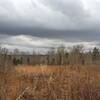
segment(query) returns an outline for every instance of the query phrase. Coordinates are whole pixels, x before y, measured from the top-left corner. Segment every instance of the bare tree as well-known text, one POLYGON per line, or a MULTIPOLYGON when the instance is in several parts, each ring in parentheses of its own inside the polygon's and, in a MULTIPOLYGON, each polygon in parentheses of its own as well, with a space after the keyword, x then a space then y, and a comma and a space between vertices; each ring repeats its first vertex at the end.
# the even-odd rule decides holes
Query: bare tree
POLYGON ((70 60, 70 64, 82 64, 84 59, 83 56, 83 46, 82 45, 78 45, 73 47, 72 48, 70 52, 69 58, 70 60))
POLYGON ((92 57, 93 63, 95 64, 99 64, 100 57, 99 50, 99 49, 95 47, 93 50, 92 57))

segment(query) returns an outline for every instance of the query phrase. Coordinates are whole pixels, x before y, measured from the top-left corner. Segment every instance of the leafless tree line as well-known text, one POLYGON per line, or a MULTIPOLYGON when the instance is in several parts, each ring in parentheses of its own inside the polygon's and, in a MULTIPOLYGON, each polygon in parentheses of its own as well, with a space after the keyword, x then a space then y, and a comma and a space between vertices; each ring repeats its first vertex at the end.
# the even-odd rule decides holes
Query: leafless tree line
POLYGON ((51 64, 64 65, 71 65, 78 64, 83 65, 87 64, 85 65, 92 64, 100 64, 100 53, 99 49, 95 47, 93 50, 86 52, 85 53, 84 48, 82 45, 79 45, 75 46, 71 48, 70 49, 69 53, 64 46, 62 46, 55 50, 56 49, 49 50, 51 51, 47 54, 47 58, 48 62, 47 64, 51 64))
POLYGON ((3 65, 3 67, 14 65, 24 64, 31 65, 38 65, 36 64, 41 65, 41 64, 46 65, 70 65, 79 64, 83 65, 88 64, 100 64, 100 53, 99 49, 95 47, 93 50, 86 52, 84 52, 83 47, 84 46, 78 45, 79 46, 75 46, 71 48, 70 49, 68 52, 64 46, 61 46, 57 48, 52 48, 45 54, 37 54, 35 53, 31 54, 28 52, 23 52, 17 49, 16 48, 13 52, 9 52, 9 50, 5 48, 1 48, 0 46, 0 64, 1 68, 3 65))

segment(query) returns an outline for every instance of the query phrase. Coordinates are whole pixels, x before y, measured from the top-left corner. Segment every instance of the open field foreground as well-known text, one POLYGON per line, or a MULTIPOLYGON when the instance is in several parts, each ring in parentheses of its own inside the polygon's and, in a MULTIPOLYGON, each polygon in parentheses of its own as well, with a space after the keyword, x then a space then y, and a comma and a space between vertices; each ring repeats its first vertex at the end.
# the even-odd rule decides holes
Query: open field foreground
POLYGON ((0 72, 0 100, 100 100, 100 67, 98 66, 81 66, 77 65, 79 66, 60 66, 62 67, 56 66, 17 66, 13 71, 11 70, 4 73, 5 72, 0 72))

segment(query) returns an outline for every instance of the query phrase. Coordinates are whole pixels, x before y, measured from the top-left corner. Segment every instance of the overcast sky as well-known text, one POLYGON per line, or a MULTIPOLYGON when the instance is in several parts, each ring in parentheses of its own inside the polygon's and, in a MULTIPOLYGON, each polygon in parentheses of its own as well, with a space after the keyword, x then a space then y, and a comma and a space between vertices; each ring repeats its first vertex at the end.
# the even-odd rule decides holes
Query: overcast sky
POLYGON ((24 50, 26 50, 39 49, 39 50, 48 48, 54 46, 58 46, 62 44, 66 45, 66 47, 75 45, 76 44, 82 44, 87 48, 93 48, 94 46, 98 46, 99 48, 100 42, 100 0, 0 0, 0 43, 1 45, 10 49, 17 48, 24 50))

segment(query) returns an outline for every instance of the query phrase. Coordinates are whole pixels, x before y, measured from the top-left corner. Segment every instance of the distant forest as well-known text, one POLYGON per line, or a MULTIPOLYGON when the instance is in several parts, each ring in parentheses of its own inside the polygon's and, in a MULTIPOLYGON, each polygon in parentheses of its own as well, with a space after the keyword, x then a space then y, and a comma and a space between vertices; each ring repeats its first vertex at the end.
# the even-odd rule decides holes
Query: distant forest
POLYGON ((96 64, 100 64, 100 53, 99 49, 95 47, 93 50, 86 52, 85 52, 83 48, 84 48, 83 46, 79 45, 73 47, 69 50, 71 51, 65 50, 67 49, 63 46, 61 46, 57 48, 50 48, 50 50, 45 54, 38 54, 36 53, 30 54, 27 52, 21 52, 20 50, 16 49, 12 52, 9 52, 9 50, 5 48, 0 48, 0 65, 1 69, 3 67, 20 65, 26 65, 24 64, 29 65, 72 65, 77 64, 81 65, 96 64))

